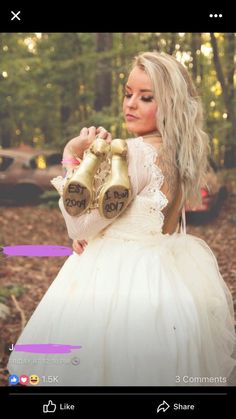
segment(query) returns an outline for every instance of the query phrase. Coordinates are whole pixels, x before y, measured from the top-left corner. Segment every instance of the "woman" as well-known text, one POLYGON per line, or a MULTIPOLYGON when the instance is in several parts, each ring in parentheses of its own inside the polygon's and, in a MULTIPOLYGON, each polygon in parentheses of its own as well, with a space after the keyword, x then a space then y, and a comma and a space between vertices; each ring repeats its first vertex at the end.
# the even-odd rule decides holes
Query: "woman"
MULTIPOLYGON (((207 136, 202 130, 202 116, 201 105, 186 69, 172 57, 163 53, 145 53, 139 55, 135 60, 127 82, 123 108, 127 128, 135 137, 128 140, 128 171, 132 189, 132 201, 119 217, 108 219, 101 216, 96 207, 77 217, 68 214, 61 198, 59 205, 65 220, 70 238, 74 240, 74 254, 69 257, 33 315, 17 343, 51 343, 82 346, 71 354, 60 355, 60 362, 56 363, 52 354, 34 354, 13 352, 9 361, 9 368, 12 374, 33 373, 41 377, 40 385, 50 385, 44 377, 57 376, 59 385, 210 385, 225 384, 236 363, 232 357, 235 341, 232 298, 220 274, 215 257, 205 242, 185 232, 184 206, 186 202, 198 202, 200 186, 204 184, 209 149, 207 136), (181 232, 177 231, 180 214, 182 218, 181 232), (76 353, 77 362, 72 362, 76 353)), ((82 130, 79 137, 72 139, 65 147, 63 159, 68 169, 68 178, 72 174, 74 156, 83 157, 97 135, 110 143, 111 137, 107 130, 91 127, 82 130)), ((61 191, 65 183, 64 179, 55 179, 54 184, 61 191)), ((98 176, 104 184, 103 174, 106 180, 106 164, 98 176)))

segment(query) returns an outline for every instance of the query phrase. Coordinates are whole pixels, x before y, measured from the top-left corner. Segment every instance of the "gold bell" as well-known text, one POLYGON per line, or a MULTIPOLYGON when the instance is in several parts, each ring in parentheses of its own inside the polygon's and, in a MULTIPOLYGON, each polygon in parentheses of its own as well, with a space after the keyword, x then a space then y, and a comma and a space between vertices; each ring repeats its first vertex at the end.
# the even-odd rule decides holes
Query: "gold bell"
POLYGON ((126 140, 118 139, 114 139, 111 143, 111 174, 109 179, 103 186, 99 194, 98 201, 98 206, 100 214, 104 217, 110 219, 115 217, 119 215, 126 208, 129 203, 131 199, 131 185, 130 180, 128 175, 127 156, 128 147, 127 146, 126 140))
POLYGON ((94 176, 98 168, 101 163, 106 157, 110 150, 110 146, 104 139, 100 138, 96 138, 91 145, 88 151, 85 155, 79 167, 71 178, 69 179, 64 188, 63 195, 63 200, 64 206, 66 210, 70 215, 74 216, 78 216, 84 213, 91 204, 93 200, 94 196, 93 186, 94 176))

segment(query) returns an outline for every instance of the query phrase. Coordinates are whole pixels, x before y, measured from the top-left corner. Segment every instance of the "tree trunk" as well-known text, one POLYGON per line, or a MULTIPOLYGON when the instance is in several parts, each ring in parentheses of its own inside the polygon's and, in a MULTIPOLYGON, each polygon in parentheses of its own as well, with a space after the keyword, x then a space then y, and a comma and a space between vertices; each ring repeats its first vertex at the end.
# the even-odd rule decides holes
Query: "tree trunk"
POLYGON ((222 90, 222 94, 229 121, 231 122, 231 127, 226 137, 225 160, 225 167, 229 168, 231 167, 235 167, 236 163, 236 128, 235 113, 233 104, 234 90, 233 80, 234 74, 234 34, 225 34, 225 50, 226 70, 224 74, 221 62, 220 60, 217 42, 214 33, 211 33, 211 41, 213 52, 213 58, 218 80, 219 80, 222 90))
POLYGON ((191 36, 191 52, 193 60, 192 63, 193 64, 192 71, 194 81, 196 81, 198 73, 198 67, 197 63, 198 63, 197 57, 198 41, 198 34, 196 33, 192 33, 191 36))
POLYGON ((170 36, 170 41, 168 51, 168 52, 171 56, 174 52, 175 51, 176 39, 177 34, 175 33, 171 33, 170 36))
POLYGON ((1 134, 0 132, 1 144, 2 148, 10 148, 11 146, 11 133, 9 131, 3 130, 2 130, 1 134))
MULTIPOLYGON (((94 107, 96 111, 100 111, 105 106, 111 106, 112 81, 111 58, 104 57, 98 60, 97 67, 97 71, 95 79, 95 98, 94 107)), ((96 50, 98 53, 107 51, 111 50, 113 42, 112 33, 96 33, 96 50)))

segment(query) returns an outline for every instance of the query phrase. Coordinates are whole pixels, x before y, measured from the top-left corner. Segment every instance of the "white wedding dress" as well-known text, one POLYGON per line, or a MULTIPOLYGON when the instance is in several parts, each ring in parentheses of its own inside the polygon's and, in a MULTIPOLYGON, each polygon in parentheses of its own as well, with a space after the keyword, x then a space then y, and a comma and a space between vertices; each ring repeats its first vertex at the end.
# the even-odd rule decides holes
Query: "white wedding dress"
MULTIPOLYGON (((171 235, 162 233, 164 217, 162 210, 169 202, 160 189, 163 183, 163 176, 156 164, 157 151, 140 137, 128 140, 128 168, 132 186, 133 200, 123 214, 114 220, 108 220, 101 217, 97 209, 78 217, 72 217, 65 211, 61 197, 59 204, 71 238, 86 239, 90 242, 81 255, 74 253, 68 258, 24 329, 17 344, 50 344, 81 345, 81 348, 65 354, 40 354, 13 351, 10 357, 8 367, 11 374, 37 374, 40 378, 40 385, 53 385, 45 377, 58 376, 58 385, 73 386, 133 386, 224 385, 236 363, 232 355, 235 343, 235 335, 233 321, 233 307, 231 295, 220 273, 215 256, 204 241, 186 233, 185 228, 171 235)), ((63 178, 57 178, 52 181, 59 190, 63 187, 63 178)))

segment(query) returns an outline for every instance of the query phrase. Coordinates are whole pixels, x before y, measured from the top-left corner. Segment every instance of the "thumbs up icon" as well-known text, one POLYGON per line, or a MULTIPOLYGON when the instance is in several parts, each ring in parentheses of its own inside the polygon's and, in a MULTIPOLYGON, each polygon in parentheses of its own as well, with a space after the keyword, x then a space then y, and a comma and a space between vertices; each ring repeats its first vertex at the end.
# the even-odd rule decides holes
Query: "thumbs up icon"
POLYGON ((54 413, 56 409, 56 404, 53 403, 51 399, 50 401, 49 399, 48 404, 44 404, 43 407, 43 413, 54 413))

